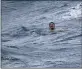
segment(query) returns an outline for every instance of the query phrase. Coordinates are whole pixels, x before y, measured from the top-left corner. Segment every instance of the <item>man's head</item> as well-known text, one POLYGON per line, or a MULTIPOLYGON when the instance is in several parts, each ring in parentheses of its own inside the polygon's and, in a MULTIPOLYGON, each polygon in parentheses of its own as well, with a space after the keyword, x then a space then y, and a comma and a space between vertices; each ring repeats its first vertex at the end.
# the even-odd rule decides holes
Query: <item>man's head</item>
POLYGON ((55 23, 51 22, 50 21, 49 26, 50 30, 54 30, 55 28, 55 23))

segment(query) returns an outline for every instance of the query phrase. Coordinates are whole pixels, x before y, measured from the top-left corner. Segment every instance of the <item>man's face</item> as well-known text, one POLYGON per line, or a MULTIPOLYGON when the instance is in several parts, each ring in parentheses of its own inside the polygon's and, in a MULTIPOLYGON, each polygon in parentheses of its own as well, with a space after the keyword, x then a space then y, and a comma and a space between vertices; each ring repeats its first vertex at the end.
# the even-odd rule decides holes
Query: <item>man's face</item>
POLYGON ((55 24, 52 23, 48 26, 51 28, 55 28, 55 24))

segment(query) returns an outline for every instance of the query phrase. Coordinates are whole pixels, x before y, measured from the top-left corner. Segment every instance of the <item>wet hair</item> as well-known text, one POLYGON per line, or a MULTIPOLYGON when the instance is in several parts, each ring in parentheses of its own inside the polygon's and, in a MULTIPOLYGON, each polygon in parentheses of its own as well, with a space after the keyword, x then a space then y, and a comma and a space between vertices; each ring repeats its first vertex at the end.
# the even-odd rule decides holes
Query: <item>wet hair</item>
POLYGON ((51 22, 49 23, 53 23, 55 22, 51 22))
POLYGON ((52 24, 56 24, 54 22, 50 22, 49 25, 52 24))

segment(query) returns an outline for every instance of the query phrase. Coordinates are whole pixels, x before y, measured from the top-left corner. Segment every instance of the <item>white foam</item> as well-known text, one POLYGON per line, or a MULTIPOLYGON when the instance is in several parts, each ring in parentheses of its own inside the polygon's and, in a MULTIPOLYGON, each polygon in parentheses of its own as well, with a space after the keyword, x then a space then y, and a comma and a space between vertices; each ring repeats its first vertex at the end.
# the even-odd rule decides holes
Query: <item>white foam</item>
POLYGON ((76 5, 76 6, 69 9, 69 12, 65 13, 62 17, 64 19, 70 19, 82 17, 81 11, 82 9, 81 8, 81 4, 82 3, 76 5))

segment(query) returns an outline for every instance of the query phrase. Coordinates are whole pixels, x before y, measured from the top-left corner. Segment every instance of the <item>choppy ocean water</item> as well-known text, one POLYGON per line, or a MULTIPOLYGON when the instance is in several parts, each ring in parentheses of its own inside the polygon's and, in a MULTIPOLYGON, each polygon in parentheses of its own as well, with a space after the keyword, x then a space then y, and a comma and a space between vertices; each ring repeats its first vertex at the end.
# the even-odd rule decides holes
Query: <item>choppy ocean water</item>
POLYGON ((81 30, 81 26, 82 18, 81 14, 82 2, 80 1, 2 1, 2 45, 1 49, 2 51, 1 55, 2 63, 2 67, 7 67, 11 68, 15 67, 34 68, 71 68, 77 68, 81 67, 81 35, 82 37, 81 30), (49 22, 54 22, 56 25, 56 33, 51 33, 49 29, 49 22), (61 30, 63 31, 58 31, 61 30))

